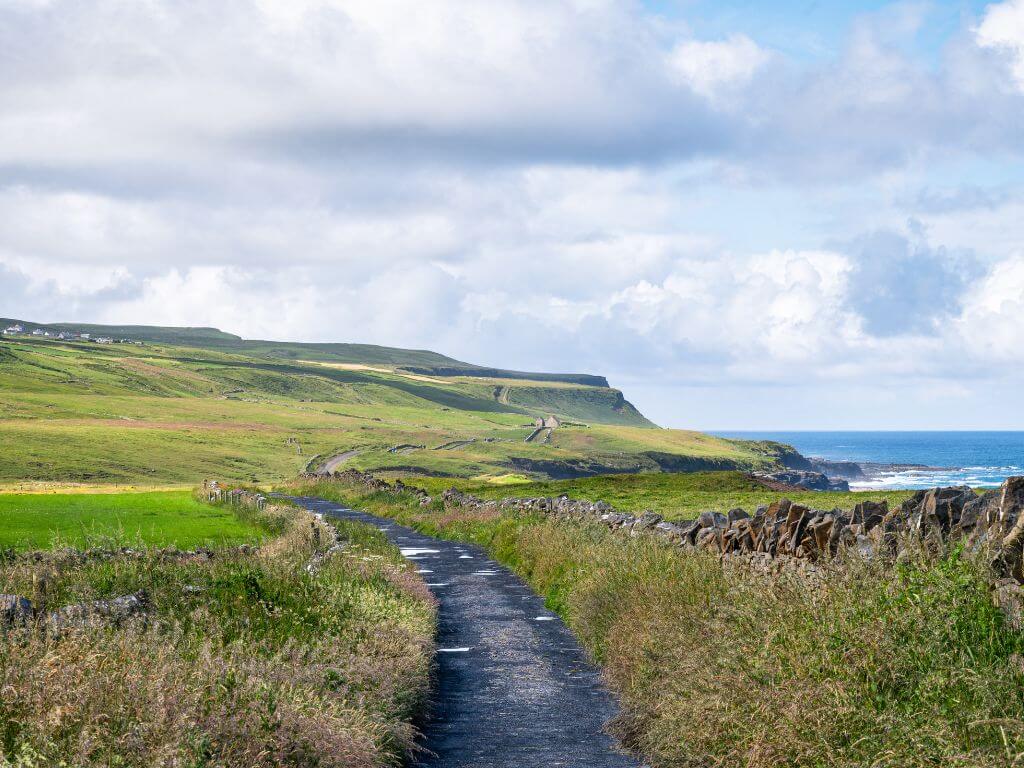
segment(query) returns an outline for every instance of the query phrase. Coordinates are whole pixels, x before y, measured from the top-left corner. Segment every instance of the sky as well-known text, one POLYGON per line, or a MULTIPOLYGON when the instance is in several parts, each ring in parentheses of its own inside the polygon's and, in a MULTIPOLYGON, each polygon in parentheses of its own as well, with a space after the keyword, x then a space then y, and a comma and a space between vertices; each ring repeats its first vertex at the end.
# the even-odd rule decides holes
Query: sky
POLYGON ((519 369, 601 373, 660 425, 701 429, 1024 429, 1024 2, 888 2, 686 0, 0 0, 0 315, 31 320, 214 326, 250 338, 371 343, 430 349, 475 363, 519 369))

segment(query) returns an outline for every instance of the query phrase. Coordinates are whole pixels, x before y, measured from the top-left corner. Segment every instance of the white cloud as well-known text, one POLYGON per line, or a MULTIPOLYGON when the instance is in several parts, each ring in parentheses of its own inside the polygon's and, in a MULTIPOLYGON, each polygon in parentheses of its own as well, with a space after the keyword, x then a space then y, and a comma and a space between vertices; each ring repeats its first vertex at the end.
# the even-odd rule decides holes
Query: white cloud
POLYGON ((1024 0, 1006 0, 988 6, 976 31, 977 41, 982 47, 994 49, 1004 53, 1010 58, 1013 72, 1020 86, 1024 88, 1024 0))
POLYGON ((992 365, 1008 366, 1010 371, 1015 370, 1020 360, 1020 353, 1024 340, 1024 254, 1018 254, 995 264, 986 277, 970 293, 962 315, 955 324, 956 330, 965 341, 965 348, 973 359, 992 365))
POLYGON ((769 54, 745 35, 735 35, 725 40, 715 41, 689 40, 678 43, 669 54, 669 63, 676 77, 705 98, 713 99, 724 88, 731 88, 747 83, 768 60, 769 54))

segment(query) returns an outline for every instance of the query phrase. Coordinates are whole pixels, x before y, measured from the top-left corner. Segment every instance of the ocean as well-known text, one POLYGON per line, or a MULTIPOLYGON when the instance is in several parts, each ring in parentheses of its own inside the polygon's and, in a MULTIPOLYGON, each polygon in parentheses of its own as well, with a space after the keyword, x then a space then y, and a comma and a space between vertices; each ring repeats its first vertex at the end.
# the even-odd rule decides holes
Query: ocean
POLYGON ((792 445, 804 455, 838 461, 866 462, 886 465, 905 464, 925 465, 929 469, 883 469, 866 481, 850 481, 852 489, 914 489, 965 484, 974 487, 997 486, 1008 476, 1024 474, 1024 432, 998 431, 931 431, 899 432, 873 431, 829 432, 796 431, 792 432, 714 432, 720 436, 743 439, 774 440, 792 445))

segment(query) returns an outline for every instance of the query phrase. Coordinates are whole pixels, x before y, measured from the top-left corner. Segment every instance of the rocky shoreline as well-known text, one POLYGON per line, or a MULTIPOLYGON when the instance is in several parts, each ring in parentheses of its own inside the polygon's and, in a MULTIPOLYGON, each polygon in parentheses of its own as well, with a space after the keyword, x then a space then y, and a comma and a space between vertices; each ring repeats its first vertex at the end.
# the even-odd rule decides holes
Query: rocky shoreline
POLYGON ((880 478, 906 472, 953 472, 958 468, 930 466, 924 464, 835 461, 818 457, 807 457, 797 454, 786 458, 786 469, 767 472, 754 473, 759 479, 771 483, 780 483, 795 488, 817 491, 851 491, 850 483, 867 483, 880 478))
POLYGON ((957 471, 957 467, 944 467, 910 463, 891 463, 869 462, 835 461, 811 456, 808 460, 814 469, 832 478, 850 481, 860 481, 869 480, 888 474, 913 471, 926 472, 957 471))

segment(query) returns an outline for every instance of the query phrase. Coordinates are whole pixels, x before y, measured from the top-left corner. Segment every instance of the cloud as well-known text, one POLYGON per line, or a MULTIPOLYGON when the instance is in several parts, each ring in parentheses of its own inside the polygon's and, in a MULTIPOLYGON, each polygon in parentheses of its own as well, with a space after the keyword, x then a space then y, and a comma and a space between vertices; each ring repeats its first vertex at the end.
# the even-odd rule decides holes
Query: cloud
POLYGON ((4 312, 34 319, 213 325, 251 337, 358 341, 431 348, 483 364, 606 373, 703 387, 794 386, 900 377, 941 385, 962 380, 964 359, 982 376, 1020 376, 1008 352, 1024 338, 1017 323, 1023 98, 1012 70, 1022 58, 1017 27, 1021 2, 995 3, 923 57, 918 42, 930 21, 925 5, 904 4, 861 17, 831 55, 802 58, 767 46, 750 29, 700 36, 703 24, 657 18, 637 3, 614 0, 435 0, 246 0, 217 4, 188 0, 52 0, 0 4, 0 276, 7 288, 4 312))
POLYGON ((0 7, 0 62, 7 74, 0 137, 17 143, 17 152, 0 153, 0 161, 19 166, 119 167, 143 161, 156 165, 169 148, 198 165, 229 154, 296 163, 356 157, 468 160, 636 158, 665 153, 688 155, 712 146, 726 129, 687 88, 674 83, 662 53, 673 41, 656 23, 627 4, 606 0, 580 4, 571 0, 497 0, 483 5, 446 0, 416 5, 398 0, 204 3, 194 1, 129 4, 106 0, 83 3, 57 0, 45 8, 20 5, 0 7))
POLYGON ((956 330, 964 339, 972 357, 994 366, 999 366, 1002 371, 1017 371, 1019 364, 1021 343, 1024 338, 1024 254, 1019 254, 997 263, 969 294, 964 311, 956 321, 956 330))
POLYGON ((952 252, 942 247, 933 249, 919 236, 912 238, 894 231, 877 231, 859 237, 843 247, 854 267, 851 273, 848 301, 863 320, 865 330, 872 335, 883 337, 912 333, 934 335, 940 331, 942 323, 958 316, 962 310, 968 286, 981 275, 983 269, 972 252, 952 252))
POLYGON ((987 7, 980 23, 975 30, 979 45, 984 48, 993 49, 1005 55, 1009 61, 1012 71, 1020 86, 1024 89, 1024 0, 1005 0, 1004 2, 994 3, 987 7))
POLYGON ((642 6, 617 0, 498 0, 483 4, 444 0, 419 5, 397 0, 247 0, 217 5, 190 0, 127 4, 111 0, 0 5, 0 99, 0 166, 9 180, 124 190, 131 194, 256 195, 272 181, 307 182, 369 168, 396 173, 416 165, 485 169, 526 164, 622 165, 708 158, 760 172, 828 179, 894 167, 917 153, 958 151, 985 142, 1020 152, 1021 95, 1001 92, 983 46, 1011 46, 1014 32, 1001 20, 1020 4, 991 6, 975 40, 957 40, 939 68, 922 67, 903 46, 923 22, 917 5, 860 19, 840 57, 817 67, 799 67, 740 32, 709 41, 643 12, 642 6), (996 119, 977 120, 981 107, 996 119))
POLYGON ((912 199, 906 200, 906 205, 912 210, 919 213, 942 214, 953 212, 970 211, 979 209, 994 210, 1009 202, 1013 196, 1010 191, 1004 188, 987 188, 976 185, 961 184, 950 188, 925 188, 917 190, 912 199))
POLYGON ((769 54, 744 35, 735 35, 726 40, 718 41, 689 40, 678 43, 669 54, 669 64, 679 79, 705 98, 713 99, 725 89, 748 83, 755 73, 769 59, 769 54))

